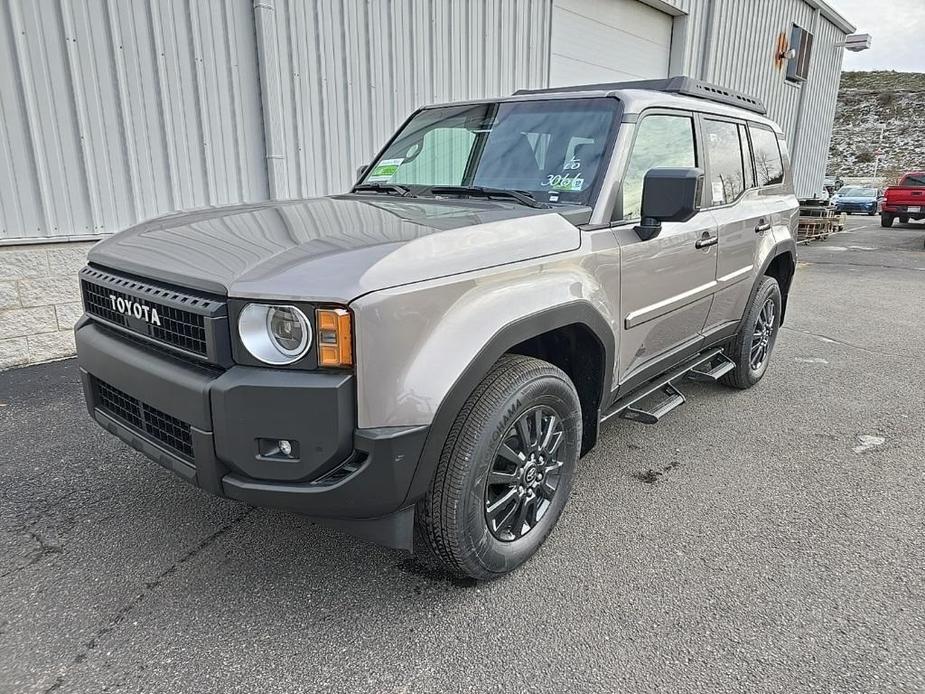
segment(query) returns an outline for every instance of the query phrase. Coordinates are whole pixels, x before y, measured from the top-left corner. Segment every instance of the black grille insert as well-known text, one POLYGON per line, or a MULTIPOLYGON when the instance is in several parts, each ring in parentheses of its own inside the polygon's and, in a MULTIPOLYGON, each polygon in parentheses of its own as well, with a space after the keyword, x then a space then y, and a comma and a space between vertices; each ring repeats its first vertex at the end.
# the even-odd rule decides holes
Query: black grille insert
POLYGON ((190 352, 203 356, 208 356, 204 316, 139 298, 83 280, 82 285, 85 307, 88 312, 114 324, 119 325, 190 352), (133 312, 132 307, 147 307, 147 311, 137 309, 133 312))
POLYGON ((81 282, 85 310, 89 313, 96 315, 108 321, 125 327, 127 323, 127 317, 112 308, 112 303, 109 297, 112 292, 98 285, 88 282, 85 280, 81 282))
POLYGON ((148 435, 189 460, 193 457, 191 430, 190 425, 151 406, 96 378, 97 406, 102 410, 138 430, 148 435))
POLYGON ((80 273, 82 295, 87 313, 121 328, 213 363, 224 363, 228 353, 227 334, 216 331, 226 327, 227 308, 224 298, 193 294, 144 280, 114 274, 88 265, 80 273))

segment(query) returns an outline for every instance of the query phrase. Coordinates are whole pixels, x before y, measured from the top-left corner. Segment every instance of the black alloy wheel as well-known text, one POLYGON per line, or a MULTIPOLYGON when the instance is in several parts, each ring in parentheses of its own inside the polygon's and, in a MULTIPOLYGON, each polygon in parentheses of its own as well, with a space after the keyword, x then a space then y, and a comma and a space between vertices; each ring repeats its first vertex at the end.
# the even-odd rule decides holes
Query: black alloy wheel
POLYGON ((753 298, 749 304, 739 331, 724 347, 724 353, 735 365, 734 369, 720 378, 721 383, 739 389, 750 388, 760 381, 767 369, 776 340, 783 314, 783 301, 780 289, 775 277, 765 276, 760 279, 753 298))
POLYGON ((551 407, 543 405, 527 411, 518 418, 497 450, 486 480, 484 497, 486 521, 493 537, 506 542, 517 540, 530 532, 549 510, 560 482, 562 465, 559 454, 565 435, 561 416, 551 407))
POLYGON ((770 296, 763 304, 754 327, 749 357, 750 366, 755 371, 759 371, 763 366, 769 354, 776 327, 776 304, 770 296))
POLYGON ((447 436, 428 491, 415 507, 416 544, 414 550, 420 561, 453 574, 489 581, 507 574, 528 560, 542 545, 555 526, 565 506, 575 477, 582 438, 582 404, 570 376, 554 365, 532 357, 506 353, 491 367, 461 408, 447 436))

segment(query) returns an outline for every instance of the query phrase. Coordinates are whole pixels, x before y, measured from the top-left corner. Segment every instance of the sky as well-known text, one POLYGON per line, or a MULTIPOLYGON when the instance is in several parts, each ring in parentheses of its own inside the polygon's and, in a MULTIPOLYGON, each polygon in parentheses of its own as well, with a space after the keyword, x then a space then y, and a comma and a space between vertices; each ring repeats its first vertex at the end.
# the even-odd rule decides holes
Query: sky
POLYGON ((828 0, 829 5, 857 27, 857 33, 868 33, 872 35, 872 48, 858 53, 845 51, 843 70, 893 70, 907 72, 925 72, 925 0, 828 0))

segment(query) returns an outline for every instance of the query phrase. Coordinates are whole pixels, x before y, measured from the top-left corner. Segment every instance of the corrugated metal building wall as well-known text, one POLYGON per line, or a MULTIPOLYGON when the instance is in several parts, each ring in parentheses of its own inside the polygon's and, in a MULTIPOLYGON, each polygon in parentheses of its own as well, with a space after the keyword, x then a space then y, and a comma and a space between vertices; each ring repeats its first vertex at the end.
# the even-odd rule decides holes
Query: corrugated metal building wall
POLYGON ((318 195, 344 190, 397 125, 419 104, 510 94, 514 89, 548 86, 555 59, 554 40, 569 49, 573 74, 582 74, 573 54, 597 45, 552 22, 557 12, 571 12, 574 27, 594 25, 597 39, 606 41, 607 27, 645 41, 647 25, 658 24, 661 39, 646 49, 655 59, 633 68, 702 78, 760 96, 790 136, 798 193, 811 195, 824 173, 843 49, 835 46, 851 28, 820 0, 637 0, 579 0, 0 0, 0 368, 70 354, 73 349, 72 325, 81 311, 75 278, 91 240, 176 209, 318 195), (794 22, 816 34, 809 80, 800 86, 788 82, 775 59, 779 35, 788 36, 794 22))
POLYGON ((838 45, 852 28, 842 20, 836 25, 836 15, 823 3, 797 0, 667 0, 675 7, 689 14, 684 23, 676 21, 676 27, 684 31, 686 39, 677 46, 672 66, 672 74, 685 74, 757 96, 765 102, 769 116, 780 124, 787 136, 793 158, 794 182, 798 195, 809 197, 820 190, 826 163, 844 49, 838 45), (809 77, 803 84, 785 80, 786 62, 774 60, 781 33, 787 41, 794 23, 815 35, 809 77))
POLYGON ((518 88, 545 86, 548 72, 550 19, 549 0, 412 0, 345 2, 278 0, 257 5, 262 40, 261 81, 266 88, 265 113, 273 113, 266 123, 271 169, 271 195, 278 198, 303 197, 343 190, 354 181, 357 167, 366 163, 410 112, 423 104, 507 94, 518 88))
MULTIPOLYGON (((340 190, 408 113, 420 104, 510 93, 515 88, 544 86, 548 81, 552 0, 366 0, 359 2, 300 0, 4 0, 0 14, 0 242, 100 235, 171 210, 260 199, 310 196, 340 190)), ((760 96, 791 138, 801 192, 810 192, 820 178, 835 101, 844 33, 804 0, 653 0, 654 5, 677 12, 670 72, 705 79, 760 96), (816 34, 810 79, 802 87, 786 81, 772 58, 777 40, 795 22, 816 34), (799 134, 796 121, 801 98, 806 117, 799 134)))
POLYGON ((267 187, 252 7, 241 0, 159 0, 148 2, 112 0, 6 0, 0 4, 0 241, 85 237, 114 231, 170 210, 267 198, 267 187))

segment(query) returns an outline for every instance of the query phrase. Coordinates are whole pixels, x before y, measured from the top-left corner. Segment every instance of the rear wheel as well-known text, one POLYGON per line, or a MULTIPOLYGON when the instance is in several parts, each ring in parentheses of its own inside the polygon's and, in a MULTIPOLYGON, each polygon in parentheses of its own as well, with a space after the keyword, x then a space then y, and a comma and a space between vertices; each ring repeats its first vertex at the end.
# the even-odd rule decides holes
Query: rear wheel
POLYGON ((444 446, 431 487, 416 508, 417 536, 427 544, 425 553, 452 573, 484 580, 496 578, 516 569, 536 552, 557 522, 570 492, 580 450, 581 434, 581 406, 574 386, 566 374, 549 363, 523 356, 505 355, 495 364, 461 409, 444 446))
POLYGON ((747 311, 743 327, 723 352, 735 363, 736 368, 721 378, 723 384, 740 389, 746 389, 756 384, 766 372, 779 328, 782 309, 782 297, 776 278, 764 277, 747 311))
POLYGON ((894 215, 887 213, 881 213, 881 226, 887 228, 892 227, 894 220, 894 215))

